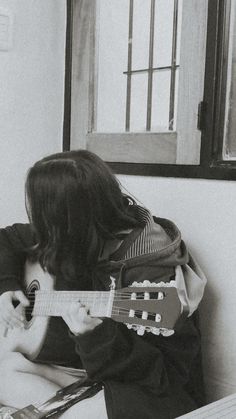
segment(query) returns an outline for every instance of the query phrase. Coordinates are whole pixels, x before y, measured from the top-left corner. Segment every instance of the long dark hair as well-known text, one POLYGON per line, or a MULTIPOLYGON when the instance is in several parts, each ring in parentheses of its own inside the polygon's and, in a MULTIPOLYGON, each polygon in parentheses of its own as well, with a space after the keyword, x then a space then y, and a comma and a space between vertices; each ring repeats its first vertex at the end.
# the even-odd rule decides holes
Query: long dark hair
POLYGON ((39 161, 29 170, 26 182, 26 203, 28 215, 36 234, 37 244, 34 251, 42 267, 54 274, 61 273, 68 279, 73 279, 78 270, 87 271, 93 269, 97 264, 102 243, 107 239, 115 238, 121 230, 141 225, 131 208, 135 206, 135 202, 129 197, 121 192, 120 185, 108 166, 97 155, 85 150, 78 150, 54 154, 39 161))

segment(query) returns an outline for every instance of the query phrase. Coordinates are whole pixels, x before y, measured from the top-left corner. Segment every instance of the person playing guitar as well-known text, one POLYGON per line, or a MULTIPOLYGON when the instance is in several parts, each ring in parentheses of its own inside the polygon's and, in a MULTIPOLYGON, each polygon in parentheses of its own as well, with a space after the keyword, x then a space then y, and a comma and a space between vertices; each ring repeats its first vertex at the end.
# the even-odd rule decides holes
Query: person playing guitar
POLYGON ((29 170, 26 181, 26 207, 29 219, 29 224, 18 224, 0 229, 0 321, 3 329, 0 338, 0 403, 20 409, 27 405, 46 402, 54 393, 78 380, 78 376, 87 376, 90 383, 102 383, 99 392, 88 400, 77 403, 73 418, 85 417, 83 407, 86 401, 86 418, 95 419, 149 419, 174 418, 195 409, 204 403, 204 394, 201 376, 201 350, 197 308, 202 298, 206 281, 204 275, 187 250, 177 227, 169 220, 153 217, 148 210, 137 204, 134 199, 124 194, 118 181, 109 168, 97 155, 85 150, 56 153, 39 161, 29 170), (41 281, 34 274, 27 289, 24 280, 24 269, 28 263, 39 267, 45 278, 41 281), (160 307, 168 307, 167 313, 156 314, 154 301, 159 299, 160 307), (93 314, 94 295, 102 308, 106 305, 106 316, 102 309, 93 314), (169 333, 168 325, 168 313, 178 313, 169 333), (36 304, 41 297, 41 323, 37 321, 36 304), (92 300, 85 300, 77 293, 85 292, 92 300), (71 293, 77 296, 72 300, 60 300, 61 296, 66 299, 71 293), (25 334, 21 342, 17 342, 20 330, 25 334), (54 299, 47 300, 50 291, 54 299), (46 328, 42 325, 46 318, 46 328))

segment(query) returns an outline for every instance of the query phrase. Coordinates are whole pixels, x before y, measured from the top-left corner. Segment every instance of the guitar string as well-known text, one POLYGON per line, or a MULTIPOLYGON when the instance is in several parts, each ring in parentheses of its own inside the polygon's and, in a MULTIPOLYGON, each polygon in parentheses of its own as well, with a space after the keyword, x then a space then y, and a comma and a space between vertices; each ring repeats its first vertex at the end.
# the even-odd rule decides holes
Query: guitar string
MULTIPOLYGON (((105 297, 95 298, 91 297, 81 298, 83 304, 90 304, 91 305, 109 303, 109 298, 106 297, 108 296, 103 296, 105 297)), ((113 305, 118 303, 119 302, 128 301, 132 302, 137 301, 142 302, 140 301, 147 302, 163 301, 164 300, 159 300, 156 298, 151 298, 145 299, 140 297, 140 298, 133 299, 129 298, 124 299, 118 298, 117 297, 112 300, 113 305)), ((70 298, 63 298, 65 299, 59 298, 54 298, 53 302, 49 299, 38 300, 40 303, 45 305, 50 304, 60 304, 72 302, 76 302, 76 300, 72 301, 74 300, 70 298)), ((35 298, 31 298, 29 303, 35 303, 35 298)))
MULTIPOLYGON (((104 291, 105 295, 102 295, 103 292, 100 293, 102 294, 97 296, 93 295, 90 295, 85 292, 79 291, 67 291, 70 293, 77 293, 81 295, 75 296, 68 295, 66 294, 62 295, 63 291, 53 291, 51 292, 40 292, 40 294, 36 294, 38 298, 42 298, 46 299, 52 297, 55 299, 61 299, 61 301, 70 300, 75 299, 81 297, 81 298, 92 299, 109 298, 110 294, 110 292, 108 291, 104 291), (60 293, 60 295, 58 294, 56 293, 60 293)), ((148 291, 142 291, 138 292, 115 293, 114 298, 114 300, 120 298, 125 299, 125 296, 128 300, 134 293, 136 294, 143 294, 148 291)), ((29 293, 27 296, 28 299, 34 301, 35 299, 35 293, 29 293)), ((143 295, 137 295, 135 299, 143 299, 143 295)), ((147 293, 152 294, 158 294, 160 291, 155 292, 153 291, 147 293)), ((94 291, 90 292, 95 294, 98 292, 94 291)), ((155 301, 158 298, 154 298, 155 301)), ((162 290, 161 293, 163 294, 162 290)))
MULTIPOLYGON (((107 317, 119 316, 125 316, 131 321, 132 319, 137 320, 149 322, 152 322, 157 325, 158 323, 160 326, 160 322, 155 319, 156 314, 159 314, 157 313, 150 313, 150 316, 154 317, 152 318, 142 318, 142 313, 144 312, 136 313, 139 316, 133 315, 135 316, 127 316, 129 312, 128 310, 124 311, 125 310, 118 310, 116 311, 112 311, 111 315, 109 316, 107 317)), ((100 315, 102 314, 98 315, 97 313, 97 315, 93 317, 106 317, 108 316, 100 315)), ((58 315, 53 317, 62 317, 58 315)), ((38 316, 41 314, 39 314, 35 315, 38 316)), ((34 315, 32 316, 33 318, 34 316, 34 315)), ((125 318, 124 321, 125 323, 125 318)), ((163 323, 162 324, 163 326, 163 323)))
MULTIPOLYGON (((136 300, 147 301, 156 301, 157 299, 150 298, 145 300, 142 296, 137 295, 135 299, 130 298, 132 294, 131 292, 121 293, 116 293, 113 299, 112 314, 125 314, 129 312, 131 308, 125 308, 121 306, 117 305, 117 301, 120 301, 121 295, 123 298, 121 299, 125 300, 124 296, 132 302, 136 300), (120 298, 116 295, 119 294, 120 298), (116 302, 116 306, 114 305, 116 302)), ((51 302, 46 297, 53 295, 54 299, 54 304, 65 303, 71 301, 71 295, 67 295, 67 291, 58 291, 61 293, 55 296, 55 291, 43 291, 41 297, 44 297, 44 301, 40 301, 41 304, 46 305, 51 302), (65 295, 61 295, 62 292, 65 295)), ((94 303, 97 299, 97 304, 101 305, 105 301, 107 304, 109 301, 109 291, 104 291, 97 297, 94 295, 88 295, 87 292, 79 291, 75 291, 81 293, 81 299, 83 299, 83 294, 85 295, 84 299, 84 303, 89 304, 94 303), (106 292, 106 295, 102 294, 106 292)), ((28 293, 28 298, 31 302, 35 302, 35 293, 28 293)), ((30 307, 25 309, 26 314, 32 313, 33 309, 30 307)), ((135 314, 142 314, 145 309, 141 310, 135 309, 135 314)), ((150 315, 154 315, 157 313, 150 313, 149 311, 150 315)), ((96 291, 92 291, 92 293, 96 294, 96 291)), ((98 294, 101 291, 97 291, 98 294)), ((71 291, 68 292, 71 293, 71 291)), ((93 307, 90 308, 93 309, 93 307)))
MULTIPOLYGON (((102 305, 108 305, 109 301, 106 299, 102 300, 100 300, 94 303, 94 301, 87 301, 89 300, 84 301, 84 305, 87 306, 85 305, 91 306, 90 309, 94 309, 95 306, 99 307, 102 305)), ((146 308, 145 307, 141 310, 135 307, 125 308, 121 305, 118 304, 118 302, 122 303, 123 302, 119 300, 117 301, 113 301, 112 309, 113 308, 123 309, 128 311, 131 309, 133 309, 138 312, 139 311, 148 311, 144 309, 146 308)), ((54 301, 52 305, 50 302, 46 301, 42 302, 41 300, 40 304, 44 309, 49 305, 50 308, 50 304, 53 310, 53 305, 55 308, 55 305, 59 305, 61 306, 62 301, 54 301)), ((139 300, 139 302, 144 302, 144 304, 147 303, 157 301, 155 300, 152 299, 148 300, 139 300)), ((33 311, 32 305, 31 307, 26 307, 25 310, 27 312, 33 311)), ((129 300, 131 304, 138 300, 129 300)), ((67 303, 64 300, 63 303, 67 303)))
MULTIPOLYGON (((130 310, 132 310, 136 312, 136 313, 140 313, 147 311, 151 314, 151 313, 154 314, 154 312, 151 312, 147 310, 143 309, 144 310, 139 309, 135 309, 125 308, 121 306, 113 306, 112 311, 112 312, 115 311, 130 312, 130 310)), ((28 308, 27 307, 24 311, 27 313, 29 313, 33 311, 34 310, 32 310, 28 308)), ((93 309, 92 307, 91 311, 93 309)))
MULTIPOLYGON (((111 315, 115 315, 126 314, 130 312, 130 309, 126 309, 122 307, 117 306, 112 308, 111 315)), ((146 310, 139 310, 135 309, 135 314, 140 314, 140 316, 143 312, 143 311, 145 312, 146 310)), ((160 313, 152 312, 148 311, 148 312, 150 316, 154 316, 160 313)), ((28 314, 32 314, 32 310, 26 309, 25 308, 25 313, 28 314)), ((146 320, 153 320, 151 319, 143 319, 146 320)), ((130 318, 132 318, 131 316, 130 318)))
MULTIPOLYGON (((47 305, 48 304, 55 304, 73 302, 80 301, 78 300, 69 298, 56 298, 55 296, 52 302, 50 298, 49 299, 45 298, 46 299, 36 299, 36 303, 47 305)), ((141 297, 139 298, 131 299, 133 298, 125 298, 127 299, 114 297, 112 300, 113 305, 119 303, 119 301, 121 303, 127 301, 133 302, 136 301, 142 302, 141 301, 146 302, 163 301, 156 298, 150 298, 146 299, 141 297)), ((109 296, 104 296, 99 298, 95 298, 91 296, 89 297, 81 297, 82 303, 87 304, 101 304, 105 302, 109 303, 109 296)), ((33 297, 29 299, 31 303, 35 303, 35 298, 33 297)))
MULTIPOLYGON (((69 296, 73 293, 84 294, 88 295, 93 296, 94 294, 107 295, 111 293, 111 291, 81 291, 77 290, 59 291, 47 291, 42 290, 34 292, 30 292, 26 295, 32 296, 36 294, 37 295, 46 295, 44 296, 50 295, 48 296, 55 294, 53 295, 69 296)), ((153 290, 154 286, 149 288, 145 288, 145 290, 135 290, 123 292, 115 291, 114 294, 116 296, 128 295, 132 295, 133 293, 142 294, 146 292, 152 293, 156 293, 163 292, 163 291, 159 289, 160 290, 153 290)))
MULTIPOLYGON (((150 309, 147 307, 142 308, 142 309, 133 307, 127 308, 117 305, 112 307, 112 310, 121 310, 129 312, 131 310, 136 311, 134 312, 140 313, 144 311, 146 311, 150 312, 150 309)), ((60 311, 61 307, 62 306, 56 307, 46 307, 46 308, 42 306, 42 308, 36 308, 35 311, 37 312, 41 310, 43 311, 48 310, 50 311, 51 310, 55 312, 58 308, 60 311)), ((99 307, 101 306, 93 307, 92 306, 87 309, 91 311, 101 310, 106 311, 106 307, 99 307)), ((27 307, 24 311, 27 313, 32 313, 34 309, 28 308, 27 307)), ((153 307, 152 310, 153 312, 153 307)))
MULTIPOLYGON (((101 291, 97 290, 86 291, 80 290, 35 290, 27 293, 27 295, 31 296, 36 294, 37 295, 54 295, 52 294, 68 296, 74 293, 90 295, 97 294, 106 294, 106 295, 110 294, 113 290, 112 291, 106 290, 101 291)), ((129 291, 125 291, 119 290, 114 291, 114 295, 130 295, 134 293, 141 294, 146 293, 144 292, 155 293, 164 292, 161 288, 163 287, 145 287, 145 290, 141 287, 137 289, 137 287, 135 287, 135 292, 130 286, 131 290, 129 291)), ((172 287, 167 287, 170 288, 174 288, 172 287)))

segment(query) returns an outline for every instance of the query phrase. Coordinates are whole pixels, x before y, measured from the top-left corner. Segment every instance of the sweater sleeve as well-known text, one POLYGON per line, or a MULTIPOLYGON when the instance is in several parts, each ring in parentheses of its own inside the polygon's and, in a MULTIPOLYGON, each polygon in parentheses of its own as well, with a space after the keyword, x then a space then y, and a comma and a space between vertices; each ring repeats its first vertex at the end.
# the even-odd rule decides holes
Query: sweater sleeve
POLYGON ((159 394, 166 390, 168 382, 162 354, 160 350, 138 335, 133 331, 129 330, 123 325, 117 323, 110 319, 104 319, 103 323, 95 328, 92 332, 79 336, 73 338, 76 344, 76 348, 90 379, 98 381, 116 380, 115 381, 138 383, 138 385, 147 386, 159 394))
POLYGON ((34 236, 31 228, 29 224, 14 224, 14 225, 3 228, 0 229, 0 294, 10 290, 17 290, 22 288, 21 282, 22 278, 22 272, 23 268, 27 255, 27 249, 34 244, 34 236))

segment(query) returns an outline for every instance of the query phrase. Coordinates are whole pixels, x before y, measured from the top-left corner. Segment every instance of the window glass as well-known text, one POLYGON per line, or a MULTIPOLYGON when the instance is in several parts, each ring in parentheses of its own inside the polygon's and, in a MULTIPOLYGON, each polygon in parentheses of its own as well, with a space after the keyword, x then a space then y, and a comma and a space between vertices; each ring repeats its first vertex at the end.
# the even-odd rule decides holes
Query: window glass
POLYGON ((126 77, 123 72, 127 69, 129 14, 129 2, 125 0, 112 1, 108 0, 97 1, 96 22, 96 30, 97 34, 96 41, 96 55, 95 55, 97 71, 97 99, 97 103, 94 104, 96 109, 96 118, 94 130, 100 132, 121 132, 124 130, 125 112, 126 88, 126 77))
POLYGON ((231 3, 230 23, 229 32, 228 57, 227 86, 226 89, 226 107, 225 122, 224 135, 223 158, 225 160, 236 160, 236 98, 236 1, 234 0, 231 3))
MULTIPOLYGON (((133 17, 131 16, 132 22, 133 20, 132 27, 132 70, 145 69, 148 67, 149 49, 149 44, 150 22, 151 0, 146 0, 145 2, 142 0, 133 0, 133 17)), ((127 63, 125 68, 127 70, 127 63)))
POLYGON ((95 56, 97 72, 95 86, 96 90, 94 108, 95 121, 91 131, 120 133, 125 132, 142 132, 146 131, 159 132, 171 131, 176 129, 178 77, 181 26, 182 0, 121 0, 117 1, 101 0, 97 2, 96 21, 96 52, 95 56))

